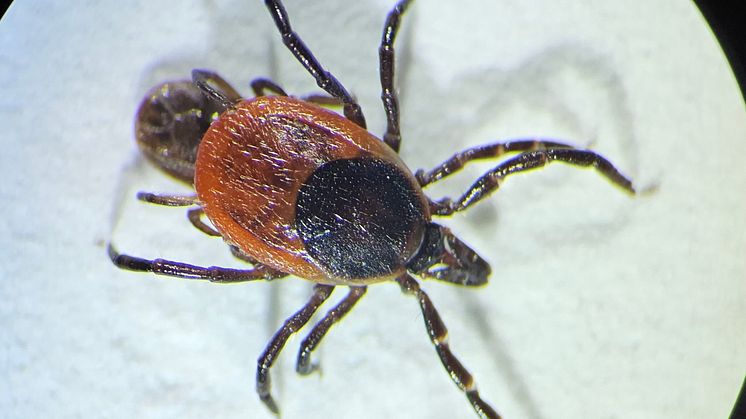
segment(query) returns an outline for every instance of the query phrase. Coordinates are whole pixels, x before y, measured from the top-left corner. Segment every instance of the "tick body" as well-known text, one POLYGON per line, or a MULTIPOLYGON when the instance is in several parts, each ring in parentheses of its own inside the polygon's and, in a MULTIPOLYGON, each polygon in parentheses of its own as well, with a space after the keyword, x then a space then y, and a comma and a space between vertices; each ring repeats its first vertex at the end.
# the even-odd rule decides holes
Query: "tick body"
POLYGON ((430 216, 427 201, 416 179, 393 150, 361 127, 333 112, 294 98, 269 96, 241 102, 224 113, 211 127, 202 141, 196 163, 195 187, 206 214, 224 238, 250 256, 277 270, 319 283, 333 285, 360 285, 394 279, 406 271, 406 265, 421 245, 430 216))
POLYGON ((619 172, 610 161, 592 151, 579 149, 560 141, 532 138, 492 143, 460 151, 431 170, 411 171, 397 154, 401 140, 398 100, 394 86, 394 43, 401 19, 411 0, 399 1, 387 16, 379 49, 381 96, 387 122, 382 140, 367 131, 362 109, 340 81, 324 68, 290 25, 289 18, 280 0, 264 1, 287 48, 329 96, 311 95, 299 99, 288 96, 280 86, 265 78, 251 82, 256 98, 244 99, 217 74, 195 69, 192 82, 166 82, 147 93, 136 118, 136 138, 145 155, 164 171, 195 187, 197 196, 139 195, 142 200, 169 206, 191 206, 188 217, 198 230, 223 239, 236 256, 252 265, 247 269, 204 267, 162 259, 146 259, 120 254, 110 244, 109 257, 120 268, 181 278, 230 283, 278 279, 292 274, 316 284, 308 302, 279 328, 257 361, 256 387, 259 397, 272 412, 280 413, 272 394, 269 371, 289 337, 304 327, 337 286, 349 288, 346 296, 314 325, 300 345, 296 370, 303 375, 314 371, 310 355, 333 325, 340 321, 365 294, 368 285, 381 282, 397 283, 404 293, 417 298, 430 340, 449 376, 466 397, 478 417, 492 419, 501 417, 478 393, 473 377, 450 349, 446 326, 415 276, 468 287, 486 284, 491 271, 489 264, 450 231, 433 221, 433 217, 445 217, 467 209, 498 190, 507 177, 542 167, 553 162, 592 168, 612 183, 630 194, 636 194, 630 180, 619 172), (482 175, 460 197, 430 200, 422 189, 455 173, 472 161, 498 158, 513 154, 482 175), (344 117, 319 105, 342 105, 344 117), (206 215, 212 226, 201 221, 206 215))

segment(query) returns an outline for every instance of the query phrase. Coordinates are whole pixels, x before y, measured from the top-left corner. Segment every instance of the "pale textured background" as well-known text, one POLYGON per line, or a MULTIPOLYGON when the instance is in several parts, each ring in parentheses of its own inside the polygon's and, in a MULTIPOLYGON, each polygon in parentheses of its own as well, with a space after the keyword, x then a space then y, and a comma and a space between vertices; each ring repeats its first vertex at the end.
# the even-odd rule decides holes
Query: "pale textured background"
MULTIPOLYGON (((475 374, 482 393, 506 418, 719 418, 727 416, 746 369, 746 231, 743 226, 746 203, 746 111, 722 52, 693 4, 671 0, 619 2, 502 0, 471 2, 421 1, 410 10, 398 43, 405 158, 413 167, 431 167, 455 150, 497 139, 541 134, 591 144, 643 185, 660 184, 657 195, 632 200, 590 172, 560 167, 510 179, 499 193, 467 214, 446 222, 494 265, 490 286, 473 291, 436 283, 425 283, 450 329, 453 349, 475 374)), ((193 67, 216 69, 248 95, 248 81, 255 76, 272 76, 292 93, 317 91, 311 79, 283 48, 266 11, 259 1, 84 2, 25 1, 14 3, 0 24, 0 199, 4 209, 0 224, 0 418, 269 418, 253 391, 255 360, 277 325, 304 302, 310 285, 298 280, 227 287, 165 279, 113 269, 102 244, 113 237, 123 251, 142 256, 238 266, 220 242, 193 231, 180 209, 158 208, 134 202, 135 191, 184 192, 138 158, 132 137, 132 115, 143 93, 160 80, 186 77, 193 67)), ((299 379, 292 370, 299 339, 292 340, 274 372, 275 389, 286 419, 342 417, 472 418, 471 409, 447 377, 427 339, 415 300, 402 297, 394 284, 374 286, 356 310, 322 344, 323 375, 299 379)), ((321 60, 360 99, 374 133, 384 130, 377 75, 377 49, 383 20, 391 0, 287 2, 292 22, 321 60)), ((431 195, 461 190, 487 166, 476 166, 431 195)))

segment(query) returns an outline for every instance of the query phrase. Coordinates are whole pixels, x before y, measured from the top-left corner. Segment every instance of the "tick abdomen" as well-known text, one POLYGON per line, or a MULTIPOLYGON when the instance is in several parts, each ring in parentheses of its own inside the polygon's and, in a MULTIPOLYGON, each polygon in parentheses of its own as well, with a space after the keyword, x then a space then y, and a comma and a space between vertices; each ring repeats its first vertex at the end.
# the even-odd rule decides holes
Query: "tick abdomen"
MULTIPOLYGON (((308 180, 321 183, 304 190, 321 189, 312 206, 318 206, 333 194, 334 185, 329 183, 336 170, 359 171, 361 184, 348 186, 356 190, 366 184, 368 194, 387 195, 396 190, 408 191, 393 204, 399 208, 420 214, 408 216, 410 229, 429 220, 428 206, 416 180, 395 152, 373 135, 338 114, 315 105, 288 97, 267 96, 244 101, 224 113, 209 129, 202 141, 197 155, 195 186, 207 216, 228 242, 238 245, 242 251, 276 269, 318 282, 332 284, 347 283, 354 277, 366 283, 388 279, 403 271, 404 260, 412 254, 411 231, 397 232, 395 227, 389 231, 372 225, 390 224, 397 218, 386 215, 372 215, 366 220, 352 217, 358 228, 369 225, 369 231, 336 229, 326 240, 310 237, 318 234, 324 223, 313 223, 305 205, 301 219, 296 219, 298 197, 308 180), (354 268, 350 265, 362 254, 373 252, 383 258, 372 265, 354 268), (369 250, 359 246, 345 250, 338 246, 366 241, 369 237, 384 243, 369 243, 369 250), (353 161, 360 160, 380 163, 343 165, 327 165, 338 160, 353 161), (346 261, 335 262, 330 260, 333 254, 357 255, 346 261), (304 226, 311 235, 301 236, 298 225, 304 226), (395 249, 405 252, 396 257, 392 256, 395 249), (398 180, 388 186, 389 178, 398 180)), ((361 196, 356 197, 357 210, 343 202, 350 197, 338 196, 334 198, 351 215, 361 216, 377 201, 361 196)))

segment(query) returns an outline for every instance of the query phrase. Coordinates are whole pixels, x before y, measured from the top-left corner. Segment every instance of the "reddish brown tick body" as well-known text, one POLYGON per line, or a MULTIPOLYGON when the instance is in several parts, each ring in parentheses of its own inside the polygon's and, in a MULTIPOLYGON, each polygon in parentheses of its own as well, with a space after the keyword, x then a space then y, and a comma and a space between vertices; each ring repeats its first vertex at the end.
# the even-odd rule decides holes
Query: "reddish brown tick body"
MULTIPOLYGON (((203 138, 196 160, 195 188, 207 216, 226 240, 240 248, 242 252, 274 269, 319 283, 334 285, 355 283, 362 284, 394 279, 406 271, 406 264, 420 246, 426 224, 430 218, 427 202, 416 179, 394 151, 366 130, 336 113, 294 98, 270 96, 243 101, 227 111, 212 125, 203 138), (376 161, 390 165, 406 182, 403 186, 410 190, 411 204, 420 210, 420 219, 401 251, 397 251, 399 259, 396 265, 368 276, 356 277, 332 270, 308 252, 314 249, 299 230, 298 198, 302 189, 314 172, 327 163, 340 160, 366 162, 376 161)), ((348 205, 370 207, 378 197, 360 195, 360 200, 352 200, 348 205)), ((369 214, 351 214, 348 222, 358 223, 361 230, 369 214)), ((325 185, 326 192, 317 191, 313 193, 333 194, 334 185, 325 185)), ((361 231, 358 240, 366 240, 365 234, 361 231)))

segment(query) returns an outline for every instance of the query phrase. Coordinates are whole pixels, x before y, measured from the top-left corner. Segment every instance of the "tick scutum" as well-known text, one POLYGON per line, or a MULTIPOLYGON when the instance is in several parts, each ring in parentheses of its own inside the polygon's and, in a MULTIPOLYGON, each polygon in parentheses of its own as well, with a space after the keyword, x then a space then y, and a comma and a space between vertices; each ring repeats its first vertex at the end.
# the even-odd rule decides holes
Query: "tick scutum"
POLYGON ((337 159, 322 165, 301 185, 296 206, 296 224, 299 235, 311 257, 333 276, 341 278, 362 279, 387 276, 402 271, 407 262, 418 249, 422 241, 427 220, 418 188, 395 164, 374 158, 337 159))

